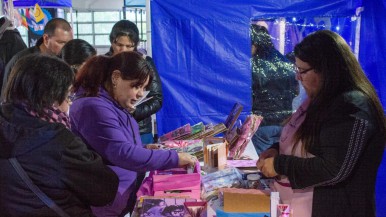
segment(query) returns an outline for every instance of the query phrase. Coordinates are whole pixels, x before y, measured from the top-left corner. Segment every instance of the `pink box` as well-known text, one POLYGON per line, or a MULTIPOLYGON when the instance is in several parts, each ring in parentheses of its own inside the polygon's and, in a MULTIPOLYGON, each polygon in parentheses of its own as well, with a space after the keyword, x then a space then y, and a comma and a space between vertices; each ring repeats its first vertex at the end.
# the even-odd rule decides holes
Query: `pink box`
MULTIPOLYGON (((171 174, 161 175, 157 175, 156 172, 153 176, 153 184, 154 196, 159 196, 163 195, 172 196, 188 196, 200 200, 200 192, 201 178, 199 164, 197 165, 193 173, 185 174, 181 174, 181 172, 178 168, 174 174, 172 169, 167 171, 171 174)), ((165 173, 165 171, 162 172, 165 173)))

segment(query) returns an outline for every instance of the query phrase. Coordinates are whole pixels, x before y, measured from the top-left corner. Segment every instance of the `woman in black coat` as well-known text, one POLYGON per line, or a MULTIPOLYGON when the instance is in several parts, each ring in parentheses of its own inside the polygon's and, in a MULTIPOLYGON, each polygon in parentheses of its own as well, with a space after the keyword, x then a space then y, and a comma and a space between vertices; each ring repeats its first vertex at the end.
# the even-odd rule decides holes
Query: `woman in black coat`
POLYGON ((1 216, 54 216, 58 215, 43 202, 27 185, 18 174, 11 164, 9 159, 13 158, 17 160, 35 185, 59 206, 69 216, 87 217, 93 216, 89 206, 100 206, 105 205, 113 200, 118 187, 118 179, 114 172, 104 164, 100 156, 87 148, 80 138, 76 137, 70 130, 69 119, 67 113, 71 103, 70 89, 75 76, 69 66, 60 59, 39 54, 32 54, 21 58, 16 64, 12 71, 3 96, 5 100, 0 107, 0 212, 1 216))

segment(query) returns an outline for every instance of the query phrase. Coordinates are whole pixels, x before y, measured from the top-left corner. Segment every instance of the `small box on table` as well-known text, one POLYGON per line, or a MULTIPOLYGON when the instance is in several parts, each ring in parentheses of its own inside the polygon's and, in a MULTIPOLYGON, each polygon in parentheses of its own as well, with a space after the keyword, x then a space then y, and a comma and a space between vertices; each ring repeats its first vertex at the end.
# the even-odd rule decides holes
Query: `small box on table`
POLYGON ((160 171, 156 171, 153 176, 153 182, 154 196, 163 196, 161 195, 170 196, 188 196, 195 199, 200 200, 200 190, 201 180, 200 167, 198 162, 193 172, 194 173, 187 173, 186 169, 178 168, 168 170, 160 171))

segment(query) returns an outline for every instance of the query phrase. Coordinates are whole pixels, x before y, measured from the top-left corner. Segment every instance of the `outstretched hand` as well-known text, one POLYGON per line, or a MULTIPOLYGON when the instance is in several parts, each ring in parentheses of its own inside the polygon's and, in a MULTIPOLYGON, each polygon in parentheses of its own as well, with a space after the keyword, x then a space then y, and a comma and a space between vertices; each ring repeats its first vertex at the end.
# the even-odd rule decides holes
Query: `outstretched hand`
POLYGON ((178 165, 180 166, 178 167, 182 167, 188 165, 189 165, 193 167, 194 167, 197 161, 198 161, 196 157, 191 155, 187 153, 178 153, 179 161, 178 165))

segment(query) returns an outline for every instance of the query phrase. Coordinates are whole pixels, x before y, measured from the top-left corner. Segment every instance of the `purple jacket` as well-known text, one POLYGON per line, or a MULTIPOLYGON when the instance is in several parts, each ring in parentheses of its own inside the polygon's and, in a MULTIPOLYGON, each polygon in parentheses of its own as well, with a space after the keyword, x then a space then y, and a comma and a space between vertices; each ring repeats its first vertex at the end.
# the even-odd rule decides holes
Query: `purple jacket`
MULTIPOLYGON (((175 151, 159 150, 150 150, 143 148, 140 137, 138 124, 130 113, 113 100, 104 88, 100 88, 98 97, 81 97, 84 91, 81 89, 77 92, 77 96, 70 109, 70 113, 71 127, 73 132, 82 138, 84 142, 101 155, 104 160, 118 176, 120 180, 119 188, 117 195, 128 194, 134 188, 137 171, 147 171, 159 169, 166 169, 173 168, 178 166, 178 156, 175 151)), ((120 201, 126 204, 127 201, 120 201)))

